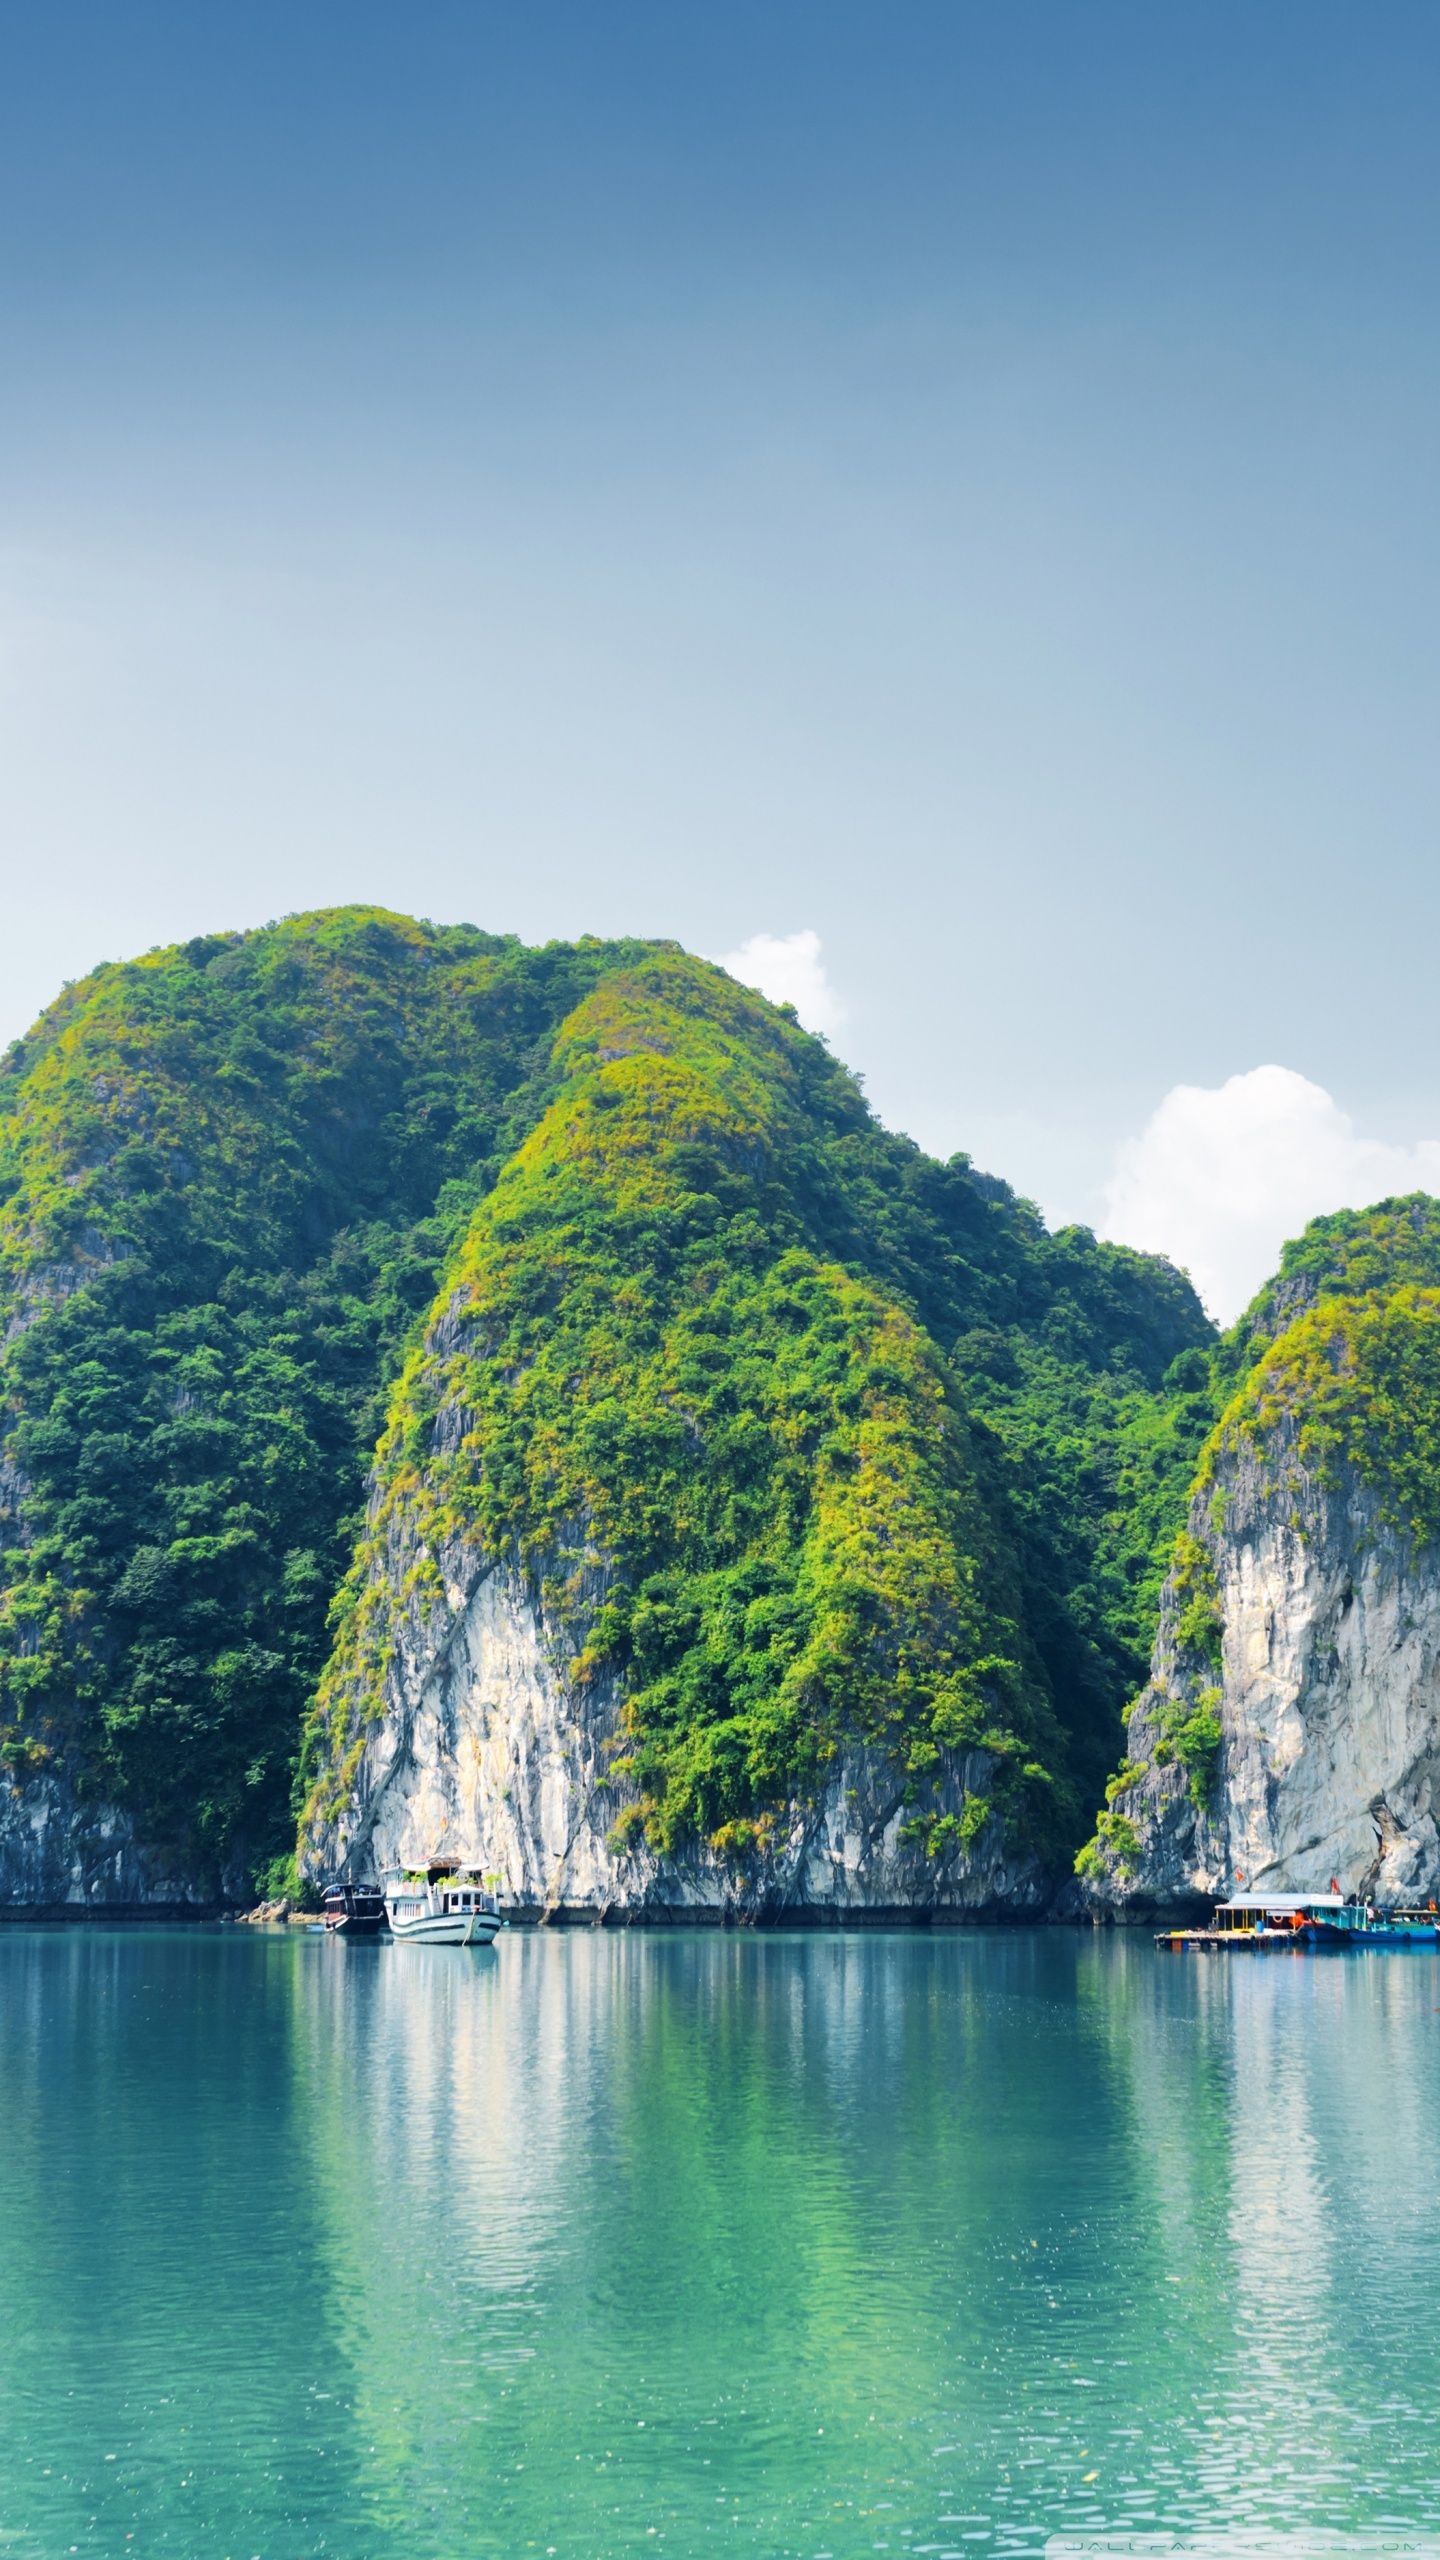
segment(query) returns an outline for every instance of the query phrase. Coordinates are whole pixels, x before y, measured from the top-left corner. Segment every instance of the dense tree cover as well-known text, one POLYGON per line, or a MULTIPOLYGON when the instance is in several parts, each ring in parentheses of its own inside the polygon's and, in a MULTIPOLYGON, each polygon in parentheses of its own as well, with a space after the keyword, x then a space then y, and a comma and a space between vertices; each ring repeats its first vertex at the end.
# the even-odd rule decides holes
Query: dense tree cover
MULTIPOLYGON (((594 1653, 621 1667, 633 1699, 634 1772, 655 1834, 758 1823, 781 1780, 800 1782, 843 1725, 889 1733, 920 1775, 928 1749, 983 1731, 1040 1803, 1093 1795, 1113 1754, 1116 1715, 1142 1664, 1157 1576, 1209 1421, 1209 1329, 1188 1286, 1164 1265, 1044 1224, 1002 1184, 878 1129, 851 1077, 789 1018, 667 946, 583 942, 532 951, 503 938, 351 908, 159 952, 71 987, 0 1068, 0 1401, 0 1752, 16 1776, 53 1763, 134 1809, 146 1836, 198 1875, 277 1852, 288 1834, 300 1725, 327 1651, 326 1611, 353 1548, 368 1461, 398 1372, 383 1466, 420 1472, 435 1354, 412 1348, 427 1311, 463 1287, 487 1313, 466 1343, 485 1447, 461 1505, 471 1535, 563 1546, 580 1514, 625 1567, 594 1653)), ((338 1642, 355 1644, 353 1582, 338 1642)), ((442 1512, 463 1489, 433 1479, 442 1512)))
POLYGON ((1281 1424, 1291 1423, 1299 1462, 1334 1483, 1347 1463, 1378 1494, 1384 1515, 1418 1544, 1440 1538, 1440 1290, 1404 1285, 1386 1295, 1326 1297, 1299 1317, 1263 1355, 1227 1414, 1219 1442, 1248 1438, 1262 1447, 1274 1444, 1281 1424))
POLYGON ((1284 1252, 1279 1273, 1221 1347, 1216 1377, 1233 1391, 1203 1458, 1202 1483, 1224 1447, 1243 1439, 1265 1449, 1283 1436, 1301 1463, 1333 1482, 1348 1464, 1378 1493, 1386 1517, 1420 1543, 1440 1536, 1440 1202, 1424 1194, 1387 1200, 1364 1212, 1342 1211, 1314 1221, 1284 1252))
POLYGON ((1283 1245, 1278 1270, 1223 1340, 1221 1368, 1228 1374, 1243 1364, 1251 1343, 1273 1337, 1301 1306, 1326 1296, 1364 1296, 1407 1284, 1440 1285, 1440 1201, 1425 1193, 1389 1197, 1365 1209, 1343 1209, 1311 1219, 1300 1235, 1283 1245))
POLYGON ((1440 1299, 1440 1200, 1418 1193, 1319 1217, 1283 1248, 1279 1270, 1217 1347, 1209 1367, 1214 1424, 1201 1454, 1195 1488, 1204 1491, 1222 1451, 1240 1439, 1266 1446, 1282 1427, 1302 1460, 1331 1475, 1344 1460, 1384 1492, 1390 1516, 1420 1537, 1440 1534, 1440 1385, 1434 1318, 1440 1299))
POLYGON ((471 1204, 541 1104, 555 1025, 624 945, 528 951, 511 941, 357 909, 201 941, 98 972, 64 996, 6 1061, 0 1081, 0 1278, 9 1342, 0 1371, 8 1461, 0 1491, 0 1756, 17 1776, 55 1763, 137 1810, 147 1836, 193 1872, 211 1876, 227 1852, 258 1857, 284 1844, 299 1723, 324 1659, 327 1603, 344 1570, 389 1377, 471 1204))

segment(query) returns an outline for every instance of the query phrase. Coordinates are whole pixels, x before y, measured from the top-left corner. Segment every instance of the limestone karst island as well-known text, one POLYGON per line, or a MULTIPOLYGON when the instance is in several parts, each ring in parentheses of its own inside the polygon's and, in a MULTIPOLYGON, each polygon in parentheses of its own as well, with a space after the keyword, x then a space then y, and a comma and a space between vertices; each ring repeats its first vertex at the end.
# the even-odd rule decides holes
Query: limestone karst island
POLYGON ((1440 2560, 1440 919, 1436 451, 1440 398, 1440 9, 1433 0, 419 0, 19 0, 0 72, 0 2560, 1440 2560))
POLYGON ((963 1155, 941 1164, 880 1125, 851 1076, 794 1018, 668 942, 521 942, 357 906, 181 944, 69 985, 5 1061, 0 1089, 3 1457, 0 1494, 0 1901, 14 1913, 214 1912, 440 1861, 475 1873, 504 1917, 518 1920, 1184 1918, 1244 1889, 1419 1906, 1440 1886, 1434 1779, 1440 1753, 1440 1204, 1420 1195, 1315 1221, 1223 1339, 1167 1262, 1061 1230, 963 1155))

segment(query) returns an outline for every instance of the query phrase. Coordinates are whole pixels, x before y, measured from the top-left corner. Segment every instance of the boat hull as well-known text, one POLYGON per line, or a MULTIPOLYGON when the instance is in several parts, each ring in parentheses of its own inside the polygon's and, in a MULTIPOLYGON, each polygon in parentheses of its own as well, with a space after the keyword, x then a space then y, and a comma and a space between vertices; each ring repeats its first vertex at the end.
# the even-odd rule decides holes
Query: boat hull
POLYGON ((1258 1954, 1313 1954, 1319 1952, 1342 1952, 1354 1942, 1339 1930, 1316 1931, 1310 1930, 1258 1932, 1193 1930, 1162 1932, 1156 1936, 1155 1945, 1166 1950, 1258 1954))
POLYGON ((1155 1944, 1165 1950, 1265 1954, 1344 1952, 1367 1948, 1410 1948, 1435 1950, 1440 1944, 1440 1929, 1421 1927, 1388 1927, 1378 1924, 1355 1930, 1330 1927, 1256 1931, 1226 1930, 1176 1930, 1157 1934, 1155 1944))
POLYGON ((391 1936, 398 1941, 443 1945, 487 1945, 492 1944, 501 1924, 498 1913, 481 1912, 424 1914, 412 1918, 390 1915, 391 1936))

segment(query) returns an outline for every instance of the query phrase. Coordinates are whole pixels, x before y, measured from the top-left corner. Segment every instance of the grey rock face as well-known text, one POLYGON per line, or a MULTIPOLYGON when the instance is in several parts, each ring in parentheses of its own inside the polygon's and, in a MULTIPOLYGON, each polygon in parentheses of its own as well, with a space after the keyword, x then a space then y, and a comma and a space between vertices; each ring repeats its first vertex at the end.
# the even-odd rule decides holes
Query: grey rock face
POLYGON ((160 1864, 137 1844, 128 1816, 112 1805, 79 1799, 64 1779, 48 1772, 13 1787, 0 1780, 0 1904, 57 1911, 200 1905, 205 1899, 190 1880, 165 1874, 160 1864))
POLYGON ((1187 1593, 1173 1578, 1166 1588, 1150 1681, 1131 1712, 1127 1754, 1145 1773, 1116 1796, 1114 1811, 1132 1826, 1139 1846, 1131 1864, 1111 1852, 1100 1900, 1120 1909, 1167 1908, 1238 1889, 1324 1890, 1334 1876, 1343 1890, 1396 1901, 1440 1891, 1440 1549, 1419 1549, 1384 1519, 1375 1494, 1348 1469, 1326 1484, 1302 1462, 1293 1423, 1274 1431, 1263 1455, 1244 1445, 1221 1455, 1213 1488, 1196 1497, 1188 1528, 1212 1575, 1217 1659, 1182 1635, 1187 1593), (1183 1763, 1166 1755, 1180 1722, 1217 1696, 1221 1735, 1212 1784, 1197 1807, 1183 1763))
MULTIPOLYGON (((675 1858, 660 1857, 642 1843, 622 1853, 609 1835, 630 1795, 608 1775, 620 1729, 620 1700, 611 1682, 577 1685, 568 1674, 576 1640, 547 1619, 536 1581, 512 1561, 482 1567, 462 1548, 445 1558, 446 1604, 405 1608, 386 1680, 384 1714, 366 1733, 344 1804, 310 1835, 303 1863, 315 1878, 342 1870, 362 1874, 439 1855, 478 1865, 494 1878, 502 1905, 532 1916, 774 1918, 788 1911, 819 1916, 925 1910, 959 1919, 1043 1910, 1047 1885, 1035 1862, 1008 1854, 996 1823, 987 1824, 968 1854, 932 1859, 903 1833, 911 1815, 896 1766, 875 1750, 857 1748, 836 1761, 813 1799, 790 1804, 763 1859, 726 1862, 702 1844, 675 1858)), ((987 1754, 957 1756, 932 1807, 959 1815, 968 1792, 986 1791, 987 1754)), ((604 1598, 606 1571, 594 1565, 583 1597, 592 1613, 604 1598)), ((394 1538, 386 1569, 401 1588, 409 1558, 394 1538)))

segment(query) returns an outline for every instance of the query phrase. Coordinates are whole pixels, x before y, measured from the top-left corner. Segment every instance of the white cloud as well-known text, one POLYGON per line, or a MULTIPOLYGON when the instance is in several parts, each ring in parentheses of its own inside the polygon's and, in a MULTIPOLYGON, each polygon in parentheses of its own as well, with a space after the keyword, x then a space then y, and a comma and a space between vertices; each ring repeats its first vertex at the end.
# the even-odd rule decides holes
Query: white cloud
POLYGON ((828 1037, 846 1020, 846 1010, 827 979, 819 934, 808 928, 787 936, 756 934, 717 963, 741 983, 753 987, 777 1004, 791 1003, 805 1028, 828 1037))
POLYGON ((1287 1067, 1267 1065, 1231 1077, 1218 1088, 1178 1085, 1165 1096, 1140 1135, 1120 1145, 1105 1195, 1104 1233, 1114 1240, 1164 1254, 1187 1270, 1212 1314, 1225 1323, 1239 1313, 1276 1266, 1281 1245, 1312 1217, 1342 1207, 1363 1208, 1391 1194, 1420 1190, 1440 1192, 1440 1139, 1404 1146, 1362 1136, 1328 1092, 1287 1067))

